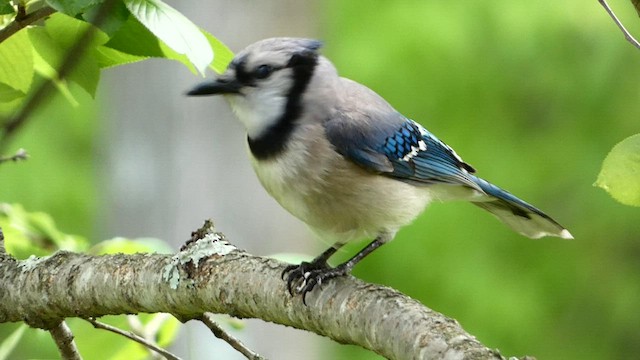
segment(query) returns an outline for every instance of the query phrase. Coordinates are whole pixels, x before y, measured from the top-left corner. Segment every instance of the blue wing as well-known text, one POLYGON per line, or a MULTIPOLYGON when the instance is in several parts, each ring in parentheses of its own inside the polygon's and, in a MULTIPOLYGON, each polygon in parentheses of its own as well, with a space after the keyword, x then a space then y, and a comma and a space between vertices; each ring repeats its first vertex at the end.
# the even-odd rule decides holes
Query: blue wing
POLYGON ((325 130, 328 138, 338 152, 350 160, 369 170, 419 186, 430 184, 449 184, 466 186, 486 195, 472 200, 474 204, 488 211, 519 233, 532 238, 537 238, 550 235, 565 238, 573 238, 566 229, 540 210, 502 189, 474 175, 475 169, 465 162, 447 145, 417 123, 397 114, 385 121, 373 121, 369 118, 356 118, 328 120, 325 124, 325 130))
POLYGON ((327 136, 338 152, 352 161, 370 170, 405 181, 411 182, 417 185, 441 183, 464 185, 477 189, 479 188, 472 175, 475 171, 472 166, 466 163, 447 145, 441 141, 419 124, 398 114, 394 114, 390 121, 358 121, 350 122, 343 119, 329 120, 325 125, 327 136))
POLYGON ((375 172, 417 185, 440 184, 462 185, 487 195, 472 200, 474 204, 490 212, 516 231, 531 238, 538 238, 544 236, 556 236, 569 239, 573 237, 566 229, 540 210, 500 188, 474 175, 475 170, 461 159, 451 148, 417 123, 398 114, 384 121, 372 121, 371 117, 328 120, 325 124, 325 130, 328 138, 339 153, 355 163, 371 171, 375 172))

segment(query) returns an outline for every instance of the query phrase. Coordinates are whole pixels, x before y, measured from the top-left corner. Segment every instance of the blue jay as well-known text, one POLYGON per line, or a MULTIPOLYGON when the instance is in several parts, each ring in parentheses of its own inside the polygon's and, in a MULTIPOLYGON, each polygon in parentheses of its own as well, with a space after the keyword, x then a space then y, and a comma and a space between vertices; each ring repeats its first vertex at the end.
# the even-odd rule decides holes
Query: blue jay
POLYGON ((262 185, 286 210, 303 221, 322 238, 335 244, 311 261, 288 266, 283 273, 290 293, 297 292, 303 297, 317 285, 328 279, 348 274, 356 264, 373 251, 393 238, 398 230, 411 222, 433 200, 465 200, 491 213, 518 233, 531 238, 554 236, 569 239, 573 238, 569 231, 537 208, 475 175, 475 169, 459 157, 455 151, 416 122, 402 115, 374 91, 356 82, 339 76, 333 64, 318 52, 322 44, 316 40, 296 38, 271 38, 254 43, 236 55, 226 71, 214 80, 201 84, 190 91, 188 95, 224 95, 237 117, 246 128, 249 153, 252 165, 262 185), (331 268, 326 261, 347 242, 365 238, 374 239, 350 260, 331 268))

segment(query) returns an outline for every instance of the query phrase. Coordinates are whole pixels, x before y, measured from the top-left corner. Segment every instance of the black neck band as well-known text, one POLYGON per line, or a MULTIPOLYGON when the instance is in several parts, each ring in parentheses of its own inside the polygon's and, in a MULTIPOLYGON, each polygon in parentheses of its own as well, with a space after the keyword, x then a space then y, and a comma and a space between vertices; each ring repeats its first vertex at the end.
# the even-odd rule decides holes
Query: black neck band
POLYGON ((295 121, 302 115, 302 107, 301 103, 302 97, 311 79, 318 61, 317 54, 310 51, 293 55, 287 66, 293 69, 293 84, 287 95, 287 100, 284 113, 277 121, 257 138, 248 138, 249 147, 254 157, 259 160, 266 160, 282 152, 285 148, 295 125, 295 121))

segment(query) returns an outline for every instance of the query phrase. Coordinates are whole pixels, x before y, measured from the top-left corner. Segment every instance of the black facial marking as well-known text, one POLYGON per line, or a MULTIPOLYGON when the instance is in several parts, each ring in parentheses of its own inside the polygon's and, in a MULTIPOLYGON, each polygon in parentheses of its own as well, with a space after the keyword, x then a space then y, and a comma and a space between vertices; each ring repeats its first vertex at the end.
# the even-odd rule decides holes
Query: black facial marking
POLYGON ((253 139, 249 137, 248 141, 250 149, 254 157, 260 160, 265 160, 274 156, 283 151, 294 127, 294 122, 302 115, 301 99, 304 92, 310 81, 318 61, 318 55, 313 51, 306 50, 292 55, 286 67, 293 69, 293 84, 287 95, 287 100, 284 113, 273 125, 257 138, 253 139))
POLYGON ((236 75, 237 80, 240 81, 244 85, 253 86, 254 80, 252 75, 246 68, 247 56, 243 56, 232 61, 232 65, 235 69, 236 75))

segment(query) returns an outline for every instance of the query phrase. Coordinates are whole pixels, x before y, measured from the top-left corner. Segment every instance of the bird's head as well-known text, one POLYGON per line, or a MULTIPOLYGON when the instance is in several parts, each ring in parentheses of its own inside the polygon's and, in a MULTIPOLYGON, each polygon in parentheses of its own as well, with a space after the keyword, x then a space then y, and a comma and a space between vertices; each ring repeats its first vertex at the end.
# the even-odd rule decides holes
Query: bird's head
POLYGON ((187 93, 192 96, 215 95, 225 95, 235 113, 246 128, 249 138, 257 138, 261 136, 285 117, 299 116, 301 99, 316 69, 320 57, 318 53, 322 43, 316 40, 297 38, 271 38, 254 43, 236 55, 225 72, 212 81, 202 83, 187 93))

